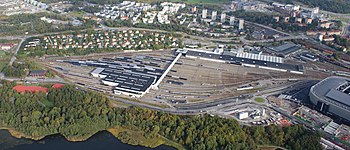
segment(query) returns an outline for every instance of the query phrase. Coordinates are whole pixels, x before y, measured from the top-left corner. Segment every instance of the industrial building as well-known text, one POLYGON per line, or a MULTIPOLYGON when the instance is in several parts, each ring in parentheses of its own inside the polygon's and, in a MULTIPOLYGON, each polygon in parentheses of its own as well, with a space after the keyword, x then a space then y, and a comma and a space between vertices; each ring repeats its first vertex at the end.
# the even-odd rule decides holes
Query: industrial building
POLYGON ((87 66, 96 67, 91 73, 92 77, 100 78, 102 84, 113 87, 113 93, 118 95, 123 94, 132 97, 139 98, 148 93, 150 89, 158 89, 158 86, 172 67, 180 57, 182 55, 178 55, 174 60, 168 59, 155 58, 151 57, 141 56, 137 58, 124 57, 110 58, 104 58, 100 60, 71 60, 66 62, 70 63, 74 65, 83 66, 87 66), (166 69, 163 68, 158 64, 162 62, 165 63, 167 67, 166 69), (148 61, 151 60, 152 62, 148 61))
POLYGON ((337 76, 333 76, 325 79, 321 81, 312 87, 311 87, 309 95, 311 103, 312 102, 315 106, 316 104, 317 109, 325 113, 334 115, 348 120, 349 122, 350 114, 350 78, 341 77, 337 76))
POLYGON ((300 57, 301 59, 314 62, 319 60, 319 58, 313 54, 306 52, 300 55, 300 57))
POLYGON ((218 62, 227 63, 245 66, 248 67, 252 67, 271 70, 299 74, 303 74, 304 70, 302 65, 298 65, 282 63, 283 61, 282 59, 273 57, 270 57, 263 55, 262 56, 258 55, 235 53, 219 53, 194 49, 189 49, 185 48, 187 49, 178 49, 175 53, 175 54, 179 54, 180 53, 184 56, 190 58, 199 58, 205 60, 218 62))
POLYGON ((278 46, 273 46, 267 47, 268 50, 278 55, 279 56, 283 57, 287 57, 292 54, 299 51, 301 48, 301 46, 299 45, 297 45, 293 43, 288 43, 278 46))
POLYGON ((35 77, 39 77, 46 76, 46 70, 32 70, 31 72, 30 70, 29 76, 35 77))

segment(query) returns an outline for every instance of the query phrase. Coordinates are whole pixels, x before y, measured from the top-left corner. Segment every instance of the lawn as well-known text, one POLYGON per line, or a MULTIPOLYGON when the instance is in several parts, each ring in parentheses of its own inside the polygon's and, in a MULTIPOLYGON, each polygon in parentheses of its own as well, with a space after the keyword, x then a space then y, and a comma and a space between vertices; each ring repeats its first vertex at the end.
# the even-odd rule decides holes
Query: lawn
POLYGON ((260 97, 256 98, 255 97, 255 101, 260 103, 264 103, 265 101, 265 99, 260 97))
POLYGON ((76 17, 83 17, 85 13, 86 12, 80 11, 72 11, 68 13, 70 15, 76 17))
POLYGON ((49 107, 53 107, 53 102, 46 100, 42 100, 41 103, 42 104, 46 107, 51 108, 49 107))

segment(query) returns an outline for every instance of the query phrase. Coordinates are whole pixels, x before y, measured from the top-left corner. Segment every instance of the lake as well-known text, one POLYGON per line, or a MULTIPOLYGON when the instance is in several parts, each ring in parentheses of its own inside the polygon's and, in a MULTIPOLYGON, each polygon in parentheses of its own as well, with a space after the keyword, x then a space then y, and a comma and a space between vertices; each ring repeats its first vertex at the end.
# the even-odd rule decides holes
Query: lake
POLYGON ((112 150, 110 149, 117 150, 174 150, 174 148, 167 146, 163 145, 153 149, 139 146, 134 146, 123 143, 107 131, 103 131, 99 132, 87 140, 82 142, 71 142, 67 141, 64 137, 59 135, 55 135, 49 136, 39 141, 36 141, 28 139, 19 139, 11 136, 7 130, 0 130, 0 150, 58 150, 76 150, 80 149, 87 150, 112 150))

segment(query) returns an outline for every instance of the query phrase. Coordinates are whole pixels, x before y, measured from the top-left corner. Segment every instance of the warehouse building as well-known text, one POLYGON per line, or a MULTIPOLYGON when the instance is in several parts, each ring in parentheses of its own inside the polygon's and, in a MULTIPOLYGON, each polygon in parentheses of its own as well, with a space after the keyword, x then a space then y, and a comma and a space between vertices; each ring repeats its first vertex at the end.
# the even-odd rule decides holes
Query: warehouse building
POLYGON ((334 115, 348 120, 349 122, 350 114, 350 78, 341 77, 337 76, 333 76, 325 79, 321 81, 312 87, 309 94, 310 100, 317 108, 318 109, 322 112, 334 115))
POLYGON ((299 74, 303 74, 304 70, 302 65, 299 65, 280 63, 284 60, 272 59, 267 59, 266 57, 262 59, 261 58, 257 58, 257 59, 253 58, 253 54, 252 57, 250 57, 236 56, 240 54, 233 54, 235 53, 227 54, 228 53, 218 54, 213 52, 194 49, 179 49, 174 53, 176 54, 180 53, 184 56, 190 58, 197 58, 205 60, 218 62, 227 63, 245 66, 248 67, 252 67, 271 70, 299 74))
POLYGON ((301 46, 299 45, 297 45, 293 43, 288 43, 278 46, 271 46, 266 48, 271 52, 272 52, 281 57, 287 57, 299 51, 300 49, 301 51, 301 46))

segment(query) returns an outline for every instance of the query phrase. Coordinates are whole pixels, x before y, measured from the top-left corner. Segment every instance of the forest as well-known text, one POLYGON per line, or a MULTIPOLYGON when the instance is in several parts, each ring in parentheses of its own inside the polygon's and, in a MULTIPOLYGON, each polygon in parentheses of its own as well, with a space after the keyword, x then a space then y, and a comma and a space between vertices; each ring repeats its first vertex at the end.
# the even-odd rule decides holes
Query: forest
MULTIPOLYGON (((0 72, 4 73, 5 76, 8 77, 22 78, 26 76, 31 70, 39 70, 43 69, 41 66, 36 63, 32 61, 24 60, 26 61, 18 62, 14 62, 12 65, 12 66, 6 64, 1 70, 0 68, 0 72)), ((46 77, 54 77, 55 75, 55 73, 54 72, 50 70, 46 70, 46 77)))
POLYGON ((5 22, 0 24, 0 35, 24 35, 27 31, 29 35, 30 34, 46 33, 53 32, 57 32, 71 30, 79 30, 89 28, 93 28, 91 27, 95 26, 95 22, 90 20, 85 20, 85 22, 83 26, 74 26, 70 24, 58 24, 54 25, 41 20, 40 18, 45 16, 45 17, 53 19, 57 19, 59 20, 66 21, 69 19, 68 18, 62 15, 60 15, 52 13, 37 13, 35 14, 25 14, 13 15, 10 17, 3 19, 0 20, 0 21, 5 22))
POLYGON ((36 64, 36 63, 28 61, 23 61, 25 62, 14 62, 12 66, 8 65, 4 66, 4 67, 0 72, 2 72, 8 77, 25 77, 29 71, 30 70, 36 70, 41 68, 36 64))
MULTIPOLYGON (((78 139, 84 137, 89 137, 99 131, 105 130, 109 128, 121 126, 125 127, 132 126, 144 132, 145 137, 163 136, 168 139, 183 145, 187 149, 194 149, 198 150, 211 149, 257 149, 259 145, 268 145, 281 146, 289 149, 300 150, 302 149, 315 150, 321 149, 320 140, 320 135, 306 129, 301 125, 296 125, 281 128, 273 125, 264 127, 260 126, 254 127, 240 125, 236 120, 217 117, 212 117, 208 115, 186 116, 177 115, 136 107, 122 108, 112 107, 109 100, 105 96, 101 94, 79 88, 72 85, 66 85, 60 89, 56 89, 50 88, 49 93, 17 93, 12 89, 15 83, 3 81, 0 87, 0 128, 10 128, 22 133, 34 139, 38 139, 48 135, 59 133, 70 139, 78 139)), ((131 138, 121 134, 119 138, 131 138)), ((50 85, 44 85, 43 86, 50 87, 50 85)))

